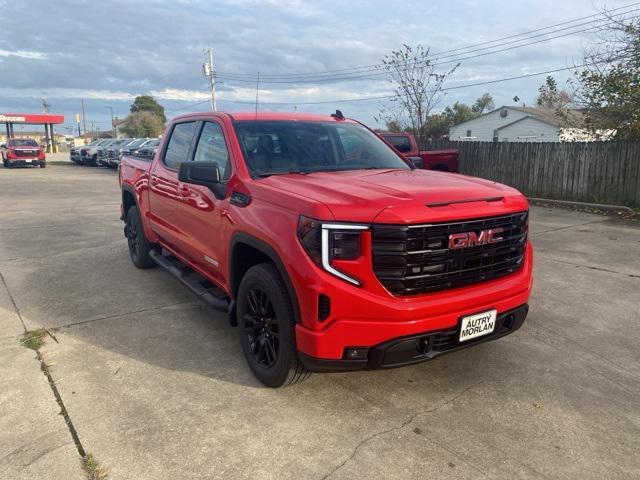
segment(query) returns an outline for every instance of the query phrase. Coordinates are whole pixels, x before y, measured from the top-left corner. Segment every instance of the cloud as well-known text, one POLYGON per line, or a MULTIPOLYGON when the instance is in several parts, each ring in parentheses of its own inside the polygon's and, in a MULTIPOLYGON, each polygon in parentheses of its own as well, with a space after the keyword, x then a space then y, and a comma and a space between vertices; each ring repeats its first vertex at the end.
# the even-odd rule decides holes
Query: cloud
POLYGON ((46 54, 41 52, 20 50, 16 51, 11 51, 3 49, 0 49, 0 57, 9 57, 11 56, 28 59, 43 60, 46 58, 46 54))
MULTIPOLYGON (((207 83, 201 72, 204 48, 213 47, 219 79, 219 99, 251 102, 255 97, 255 83, 251 76, 260 71, 263 76, 259 97, 265 102, 308 102, 384 95, 393 89, 382 77, 337 83, 307 84, 267 83, 267 75, 332 70, 378 63, 384 55, 405 43, 430 45, 436 52, 481 42, 585 15, 584 0, 537 0, 534 16, 530 0, 512 0, 506 9, 503 0, 460 0, 456 2, 329 0, 311 2, 300 0, 179 0, 80 2, 76 0, 3 2, 3 27, 0 31, 0 58, 3 74, 0 89, 0 112, 22 99, 25 107, 44 97, 58 100, 59 108, 77 104, 77 99, 118 102, 125 106, 136 94, 151 93, 170 108, 208 100, 207 83), (246 82, 236 80, 242 74, 246 82)), ((581 54, 585 37, 578 36, 464 61, 450 82, 455 85, 566 66, 581 54)), ((495 94, 497 103, 510 100, 516 92, 520 98, 533 98, 542 79, 538 78, 450 92, 444 101, 471 101, 486 90, 495 94)), ((367 118, 374 116, 379 103, 372 101, 349 105, 367 118)), ((628 0, 608 0, 609 8, 624 5, 628 0)), ((103 106, 96 104, 96 115, 107 115, 103 106)), ((325 104, 317 107, 318 112, 327 110, 325 104)))

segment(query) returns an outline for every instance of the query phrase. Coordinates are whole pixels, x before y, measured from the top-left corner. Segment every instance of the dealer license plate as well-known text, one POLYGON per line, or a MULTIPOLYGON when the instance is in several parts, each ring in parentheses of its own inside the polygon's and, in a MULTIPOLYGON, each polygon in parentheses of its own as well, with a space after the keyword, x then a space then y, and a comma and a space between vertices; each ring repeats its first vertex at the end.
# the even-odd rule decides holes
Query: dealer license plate
POLYGON ((26 164, 27 163, 31 163, 32 161, 32 159, 25 159, 26 164))
POLYGON ((495 328, 497 314, 497 310, 494 309, 489 311, 464 317, 462 318, 459 342, 463 342, 482 336, 487 335, 493 332, 495 328))

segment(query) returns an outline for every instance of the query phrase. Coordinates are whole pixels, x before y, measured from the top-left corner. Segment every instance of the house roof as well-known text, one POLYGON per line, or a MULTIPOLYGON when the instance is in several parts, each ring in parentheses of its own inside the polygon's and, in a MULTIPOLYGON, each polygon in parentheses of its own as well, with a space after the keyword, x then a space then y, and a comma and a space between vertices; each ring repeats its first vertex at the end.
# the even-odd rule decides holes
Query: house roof
MULTIPOLYGON (((504 109, 516 110, 526 114, 529 116, 556 127, 566 127, 564 119, 558 115, 557 111, 551 108, 539 107, 502 106, 468 121, 456 125, 456 128, 460 126, 504 109)), ((582 124, 583 116, 583 111, 576 109, 570 109, 566 111, 567 119, 574 127, 582 124)), ((515 122, 509 122, 509 125, 515 122)))
MULTIPOLYGON (((509 108, 523 112, 539 120, 557 127, 565 126, 565 119, 561 116, 558 113, 555 109, 540 107, 502 107, 505 108, 509 108)), ((581 123, 583 115, 582 111, 577 109, 567 109, 566 114, 567 118, 572 124, 577 123, 581 123)))

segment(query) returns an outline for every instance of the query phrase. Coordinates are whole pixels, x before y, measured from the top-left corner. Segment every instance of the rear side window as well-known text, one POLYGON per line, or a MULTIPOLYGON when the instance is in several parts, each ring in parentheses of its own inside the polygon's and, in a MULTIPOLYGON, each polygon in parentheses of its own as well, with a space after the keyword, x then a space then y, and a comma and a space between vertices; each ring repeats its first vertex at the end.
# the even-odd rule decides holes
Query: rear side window
POLYGON ((411 151, 411 147, 410 142, 408 137, 404 136, 399 136, 385 136, 384 138, 396 148, 400 152, 405 153, 411 151))
POLYGON ((174 169, 178 169, 179 164, 188 160, 188 155, 190 146, 195 130, 195 122, 178 123, 174 127, 171 134, 164 157, 164 162, 167 167, 174 169))

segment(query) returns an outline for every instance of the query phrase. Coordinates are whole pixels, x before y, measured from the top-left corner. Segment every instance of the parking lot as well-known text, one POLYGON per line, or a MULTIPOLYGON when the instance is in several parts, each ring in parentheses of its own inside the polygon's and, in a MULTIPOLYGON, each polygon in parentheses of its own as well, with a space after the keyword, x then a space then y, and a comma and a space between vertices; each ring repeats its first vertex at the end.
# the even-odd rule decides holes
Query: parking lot
POLYGON ((130 262, 119 216, 119 189, 114 171, 68 165, 51 165, 45 169, 0 169, 0 274, 0 478, 84 478, 78 448, 108 465, 113 479, 256 478, 260 479, 457 478, 639 479, 640 473, 640 228, 601 215, 532 206, 531 233, 535 248, 535 289, 527 322, 516 334, 410 367, 381 371, 314 375, 304 384, 282 389, 266 389, 253 378, 241 353, 236 335, 223 314, 212 311, 163 270, 138 271, 130 262), (22 333, 45 326, 51 330, 39 354, 20 345, 22 333), (70 424, 65 423, 59 402, 64 406, 70 424), (50 374, 54 389, 40 367, 50 374))

